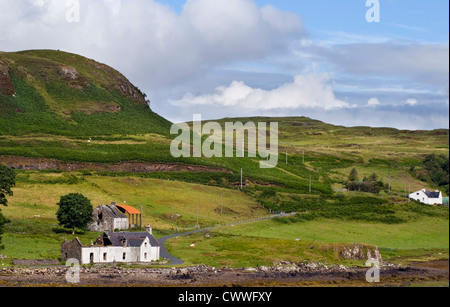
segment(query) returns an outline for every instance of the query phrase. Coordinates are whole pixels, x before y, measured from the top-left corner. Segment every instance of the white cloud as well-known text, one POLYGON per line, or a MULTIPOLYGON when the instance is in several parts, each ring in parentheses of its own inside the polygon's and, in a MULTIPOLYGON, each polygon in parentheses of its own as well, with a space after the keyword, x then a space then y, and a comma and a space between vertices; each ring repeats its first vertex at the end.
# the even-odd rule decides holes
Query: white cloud
POLYGON ((190 93, 178 100, 172 101, 172 104, 180 106, 193 105, 239 107, 240 109, 253 110, 256 112, 281 109, 316 109, 329 110, 352 107, 348 103, 337 99, 334 94, 330 83, 330 76, 326 74, 309 73, 311 74, 297 75, 292 83, 286 83, 275 89, 271 90, 267 90, 249 87, 245 83, 236 81, 232 82, 230 86, 226 87, 225 86, 217 87, 213 93, 208 94, 194 95, 190 93))
POLYGON ((407 99, 406 104, 411 105, 409 106, 413 106, 417 105, 418 101, 417 99, 407 99))
POLYGON ((444 101, 435 113, 445 118, 444 111, 448 110, 449 50, 448 44, 392 40, 377 31, 370 35, 340 32, 330 28, 321 42, 316 36, 305 35, 299 15, 268 5, 260 8, 257 0, 183 0, 184 5, 179 12, 164 4, 170 1, 142 0, 80 0, 80 23, 68 23, 65 18, 68 8, 65 0, 0 0, 0 51, 11 51, 34 49, 59 49, 80 54, 112 66, 120 71, 152 98, 154 110, 168 118, 191 118, 192 114, 208 110, 208 117, 266 115, 264 116, 308 115, 333 122, 340 120, 350 123, 365 122, 368 113, 373 121, 378 120, 388 126, 398 123, 396 117, 403 116, 405 123, 422 127, 439 125, 444 121, 425 121, 423 125, 413 119, 416 113, 425 118, 423 108, 432 106, 435 101, 444 101), (318 68, 311 70, 325 73, 298 73, 315 64, 318 68), (405 116, 404 109, 410 110, 405 116))
POLYGON ((153 0, 108 0, 96 1, 80 0, 80 23, 68 23, 65 18, 67 10, 66 1, 56 0, 0 0, 0 48, 4 51, 12 51, 30 49, 59 49, 84 55, 112 66, 121 71, 141 87, 146 86, 153 90, 176 85, 215 67, 249 59, 260 59, 282 51, 291 36, 301 36, 302 28, 299 16, 270 6, 260 8, 254 0, 187 0, 180 14, 169 7, 153 0))
POLYGON ((371 98, 370 100, 369 98, 368 105, 369 106, 374 107, 380 105, 380 102, 378 98, 371 98))

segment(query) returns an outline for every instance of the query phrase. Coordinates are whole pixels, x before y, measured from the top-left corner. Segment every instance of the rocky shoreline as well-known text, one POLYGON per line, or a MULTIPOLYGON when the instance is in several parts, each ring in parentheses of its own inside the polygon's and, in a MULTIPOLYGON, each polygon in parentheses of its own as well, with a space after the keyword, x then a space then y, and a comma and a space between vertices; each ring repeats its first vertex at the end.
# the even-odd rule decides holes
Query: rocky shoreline
MULTIPOLYGON (((129 268, 117 266, 103 267, 81 267, 79 273, 79 283, 69 283, 66 278, 70 268, 60 266, 56 267, 24 268, 4 268, 0 270, 0 287, 29 286, 79 286, 83 287, 96 286, 114 287, 118 286, 179 287, 194 287, 267 286, 273 287, 286 286, 372 286, 365 279, 369 267, 358 267, 350 268, 342 266, 328 266, 318 263, 297 263, 281 262, 272 267, 244 268, 239 269, 223 268, 216 268, 203 265, 179 268, 129 268)), ((443 260, 437 264, 431 265, 416 265, 405 267, 384 263, 380 266, 380 286, 404 286, 414 282, 439 281, 448 281, 449 277, 448 266, 448 260, 443 260)))

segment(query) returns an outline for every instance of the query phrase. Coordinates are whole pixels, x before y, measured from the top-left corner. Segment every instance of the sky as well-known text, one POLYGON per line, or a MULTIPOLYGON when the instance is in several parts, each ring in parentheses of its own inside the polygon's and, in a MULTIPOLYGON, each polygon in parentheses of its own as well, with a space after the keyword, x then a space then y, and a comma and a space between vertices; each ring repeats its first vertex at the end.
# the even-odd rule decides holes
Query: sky
POLYGON ((0 0, 0 51, 15 51, 33 49, 57 49, 79 54, 106 64, 120 71, 151 99, 151 109, 173 122, 192 121, 194 114, 201 114, 203 120, 229 117, 266 116, 306 116, 333 124, 353 126, 393 127, 401 129, 426 130, 449 127, 449 2, 444 0, 347 0, 343 1, 323 0, 93 0, 0 0))

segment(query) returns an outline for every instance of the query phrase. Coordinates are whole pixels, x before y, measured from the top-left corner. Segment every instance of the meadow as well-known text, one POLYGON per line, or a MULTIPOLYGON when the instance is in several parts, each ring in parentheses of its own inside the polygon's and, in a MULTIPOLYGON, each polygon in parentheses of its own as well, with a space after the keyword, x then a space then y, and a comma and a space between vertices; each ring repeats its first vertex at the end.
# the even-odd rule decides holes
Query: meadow
POLYGON ((382 198, 371 196, 357 196, 337 201, 309 197, 302 201, 297 199, 297 216, 243 224, 237 222, 268 216, 270 211, 247 192, 234 188, 226 188, 207 185, 133 176, 109 176, 77 173, 22 171, 17 174, 17 185, 7 207, 3 208, 3 213, 10 221, 6 226, 3 242, 5 247, 1 254, 8 256, 2 265, 10 265, 13 259, 60 259, 60 246, 63 241, 79 237, 84 244, 90 244, 100 234, 78 229, 75 235, 59 226, 56 217, 57 203, 61 196, 74 192, 81 193, 88 197, 94 206, 114 202, 133 205, 144 213, 143 223, 152 225, 156 236, 161 237, 170 234, 194 229, 197 222, 197 208, 200 228, 224 225, 235 225, 186 237, 180 237, 169 241, 167 246, 172 253, 193 265, 203 263, 214 266, 249 267, 274 264, 280 261, 302 262, 307 261, 316 261, 329 265, 363 265, 358 261, 341 259, 337 251, 356 243, 369 246, 377 246, 386 259, 397 259, 401 262, 410 259, 448 258, 448 207, 430 207, 413 202, 392 204, 382 198))
MULTIPOLYGON (((188 263, 239 266, 271 265, 277 261, 325 261, 331 265, 343 262, 336 251, 350 244, 358 243, 378 246, 389 259, 413 259, 431 257, 448 258, 448 207, 428 207, 407 201, 406 192, 423 189, 448 191, 448 180, 438 184, 429 178, 424 160, 428 154, 449 155, 449 129, 426 131, 410 131, 388 128, 342 127, 303 117, 269 118, 262 117, 223 119, 217 121, 223 126, 225 122, 279 122, 279 151, 277 168, 261 169, 259 163, 261 159, 245 157, 175 158, 170 154, 170 143, 176 135, 169 135, 171 123, 152 111, 144 94, 117 71, 100 63, 75 55, 59 51, 37 50, 16 53, 0 53, 1 60, 9 66, 9 72, 16 95, 0 95, 0 163, 17 162, 17 184, 7 206, 0 209, 8 220, 3 237, 5 248, 0 253, 7 256, 0 265, 10 265, 14 258, 34 259, 39 258, 58 259, 62 241, 73 239, 71 232, 59 227, 55 215, 59 198, 67 193, 81 193, 90 199, 94 207, 113 202, 129 204, 144 212, 143 224, 151 224, 157 237, 195 228, 198 221, 200 227, 226 225, 270 215, 274 212, 299 212, 295 217, 228 227, 207 233, 174 239, 168 242, 171 251, 188 263), (88 167, 93 163, 105 166, 130 161, 150 165, 158 163, 208 168, 210 171, 168 171, 138 172, 132 168, 115 171, 101 171, 88 167), (355 167, 361 179, 376 173, 383 185, 379 195, 346 190, 349 173, 355 167), (62 163, 85 164, 84 168, 73 172, 50 169, 32 170, 37 159, 49 159, 62 163), (243 173, 242 190, 240 186, 241 169, 243 173)), ((76 235, 87 245, 100 234, 79 230, 76 235)))
POLYGON ((336 251, 357 244, 363 246, 378 247, 383 259, 392 263, 405 264, 413 260, 418 261, 448 259, 449 237, 449 231, 448 208, 438 207, 424 207, 418 203, 397 205, 394 213, 407 220, 393 224, 366 220, 365 218, 349 220, 341 217, 318 218, 308 221, 297 217, 257 222, 250 224, 230 226, 202 234, 186 237, 181 237, 169 242, 169 250, 189 263, 205 262, 209 265, 218 267, 225 266, 239 267, 245 265, 251 267, 264 266, 271 266, 281 261, 300 262, 317 262, 329 265, 364 265, 364 261, 342 259, 336 251))

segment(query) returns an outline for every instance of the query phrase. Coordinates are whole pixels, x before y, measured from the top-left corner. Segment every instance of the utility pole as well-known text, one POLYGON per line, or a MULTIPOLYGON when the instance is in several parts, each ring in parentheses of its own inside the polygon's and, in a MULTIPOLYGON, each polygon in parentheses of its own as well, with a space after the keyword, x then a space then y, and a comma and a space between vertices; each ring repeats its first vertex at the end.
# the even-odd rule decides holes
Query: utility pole
POLYGON ((288 153, 286 150, 286 165, 288 165, 288 153))
POLYGON ((141 207, 140 222, 140 228, 142 231, 142 220, 143 210, 143 206, 141 203, 141 207))
POLYGON ((304 165, 305 163, 305 153, 303 150, 302 154, 303 156, 302 161, 304 165))
POLYGON ((223 194, 221 194, 221 216, 223 213, 223 194))
POLYGON ((241 181, 240 183, 241 187, 241 191, 243 188, 243 170, 241 167, 241 181))
POLYGON ((390 180, 390 176, 386 179, 388 179, 388 194, 390 194, 391 186, 390 180))
POLYGON ((199 214, 199 205, 197 205, 197 223, 196 227, 199 229, 200 228, 199 225, 199 220, 198 222, 199 214))
POLYGON ((311 194, 312 190, 312 177, 310 174, 309 183, 309 191, 311 194))

